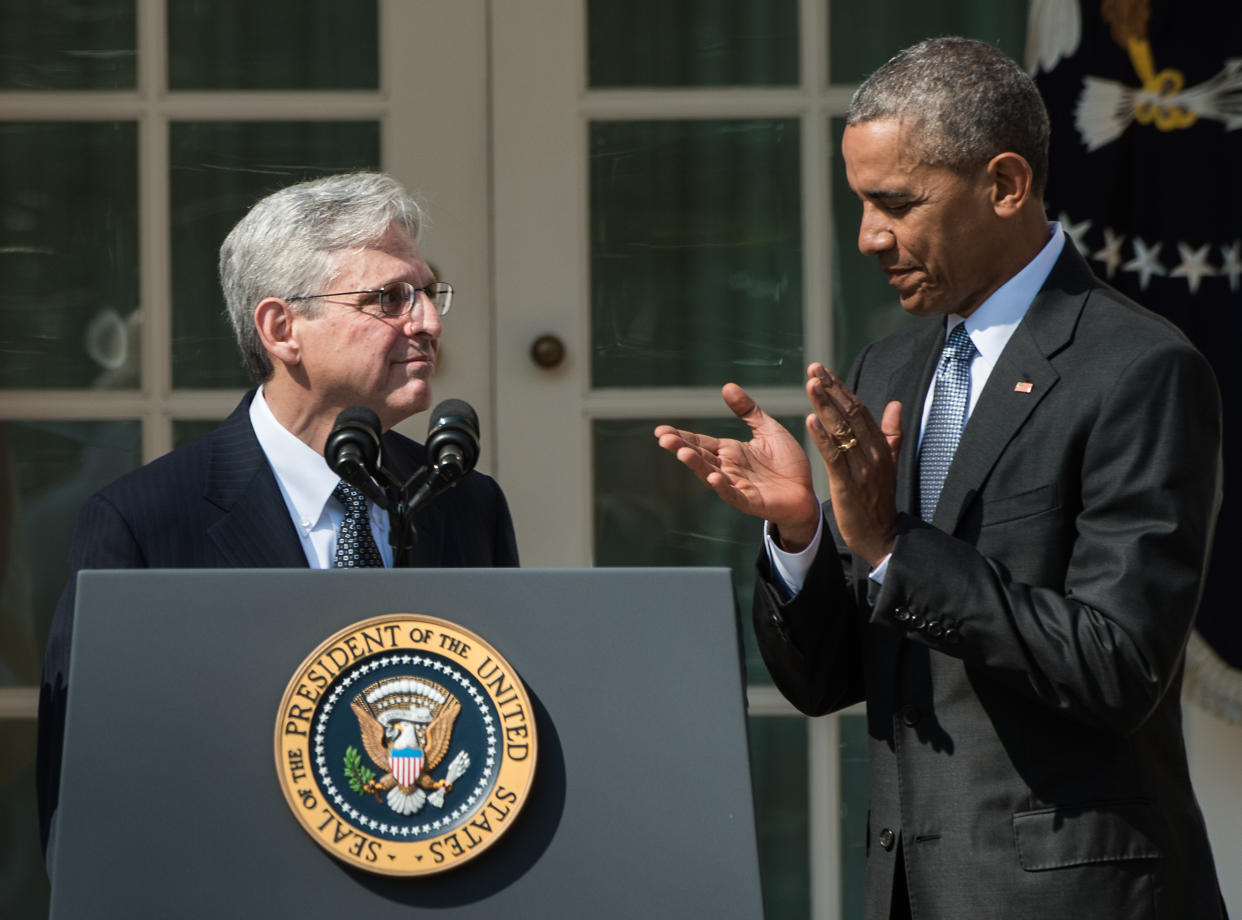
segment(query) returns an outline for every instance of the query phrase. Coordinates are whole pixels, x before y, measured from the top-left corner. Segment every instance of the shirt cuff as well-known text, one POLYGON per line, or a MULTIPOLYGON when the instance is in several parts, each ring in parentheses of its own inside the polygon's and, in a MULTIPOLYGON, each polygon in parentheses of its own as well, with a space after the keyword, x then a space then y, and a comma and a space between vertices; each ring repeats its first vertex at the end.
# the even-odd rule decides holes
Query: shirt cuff
POLYGON ((786 591, 786 597, 793 597, 801 590, 818 551, 822 539, 823 517, 821 513, 814 537, 805 549, 796 553, 791 553, 782 549, 772 535, 775 528, 770 522, 764 522, 764 543, 773 574, 781 587, 786 591))
POLYGON ((878 585, 882 585, 888 565, 893 553, 886 554, 882 559, 869 574, 869 579, 878 585))

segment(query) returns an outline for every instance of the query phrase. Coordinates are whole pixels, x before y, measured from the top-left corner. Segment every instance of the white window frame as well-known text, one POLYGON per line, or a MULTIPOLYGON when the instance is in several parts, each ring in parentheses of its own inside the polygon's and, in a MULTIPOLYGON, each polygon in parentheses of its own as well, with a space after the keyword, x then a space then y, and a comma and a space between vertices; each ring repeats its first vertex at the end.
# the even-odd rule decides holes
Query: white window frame
MULTIPOLYGON (((15 122, 123 121, 137 124, 140 322, 140 388, 128 390, 62 389, 12 389, 0 391, 0 420, 100 421, 121 419, 141 422, 143 463, 172 450, 174 420, 223 420, 242 397, 243 389, 174 389, 172 361, 172 295, 177 280, 171 277, 169 129, 177 121, 367 121, 381 124, 381 164, 425 200, 431 221, 423 236, 423 251, 460 290, 450 321, 442 365, 435 384, 437 393, 467 399, 478 409, 486 437, 494 435, 490 250, 487 121, 487 12, 485 0, 379 0, 380 87, 369 91, 250 91, 170 92, 167 87, 167 0, 137 0, 137 84, 134 90, 0 92, 0 120, 15 122)), ((0 719, 35 719, 38 687, 0 687, 0 719)), ((417 438, 417 421, 406 421, 401 429, 417 438)), ((485 452, 479 467, 487 471, 491 461, 485 452)))

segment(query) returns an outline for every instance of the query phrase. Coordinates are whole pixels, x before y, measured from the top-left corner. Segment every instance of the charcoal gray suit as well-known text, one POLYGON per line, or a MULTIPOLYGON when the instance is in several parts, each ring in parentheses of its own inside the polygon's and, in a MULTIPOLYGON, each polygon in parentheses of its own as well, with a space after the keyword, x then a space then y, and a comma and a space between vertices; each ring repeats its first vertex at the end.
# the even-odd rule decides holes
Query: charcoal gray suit
MULTIPOLYGON (((252 390, 216 431, 117 480, 89 499, 81 511, 70 552, 70 576, 55 613, 46 652, 39 707, 37 779, 41 828, 45 850, 57 801, 77 574, 81 569, 152 568, 257 568, 308 567, 306 555, 269 463, 260 446, 249 419, 252 390)), ((417 537, 412 560, 416 567, 481 567, 518 565, 518 554, 509 508, 496 481, 473 471, 414 515, 417 537)), ((403 481, 426 462, 423 446, 392 431, 383 434, 382 449, 385 465, 403 481)))
POLYGON ((1211 368, 1174 327, 1097 281, 1069 244, 996 364, 965 428, 931 523, 918 521, 916 441, 924 400, 944 338, 944 318, 921 320, 863 351, 846 382, 877 418, 888 401, 901 400, 904 441, 898 464, 899 533, 881 588, 868 578, 868 565, 848 552, 837 534, 825 542, 799 595, 786 601, 761 557, 754 623, 766 664, 780 690, 805 713, 823 714, 866 699, 870 742, 871 799, 868 829, 867 918, 887 919, 896 868, 904 863, 914 917, 1037 920, 1048 918, 1216 918, 1222 910, 1211 852, 1188 776, 1179 700, 1185 645, 1192 627, 1220 496, 1221 403, 1211 368))

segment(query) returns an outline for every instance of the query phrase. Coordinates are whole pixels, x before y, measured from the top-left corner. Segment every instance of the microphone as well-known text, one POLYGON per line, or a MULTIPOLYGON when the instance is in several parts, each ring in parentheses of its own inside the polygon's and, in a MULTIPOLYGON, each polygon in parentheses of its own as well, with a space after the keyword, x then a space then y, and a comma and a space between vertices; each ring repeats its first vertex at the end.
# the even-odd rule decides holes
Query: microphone
POLYGON ((429 423, 426 448, 434 479, 438 480, 439 489, 450 486, 474 468, 479 456, 479 439, 477 414, 469 404, 459 399, 449 399, 442 402, 433 410, 429 423))
POLYGON ((378 468, 380 445, 380 422, 377 415, 370 409, 364 406, 353 406, 345 409, 339 414, 325 443, 324 454, 327 464, 341 479, 357 488, 382 507, 387 507, 387 502, 373 480, 378 468))

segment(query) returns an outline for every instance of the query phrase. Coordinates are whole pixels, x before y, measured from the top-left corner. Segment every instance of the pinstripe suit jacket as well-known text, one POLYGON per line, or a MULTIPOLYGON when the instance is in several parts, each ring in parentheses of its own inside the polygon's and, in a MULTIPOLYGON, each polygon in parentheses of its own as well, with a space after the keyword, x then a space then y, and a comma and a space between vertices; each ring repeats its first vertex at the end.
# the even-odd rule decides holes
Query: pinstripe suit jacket
MULTIPOLYGON (((77 573, 84 569, 149 568, 258 568, 308 567, 307 559, 276 480, 251 426, 248 413, 253 390, 214 432, 116 480, 89 499, 80 514, 70 552, 70 576, 54 615, 45 657, 39 708, 37 781, 42 839, 46 850, 58 792, 77 573)), ((413 563, 420 567, 517 566, 516 542, 507 503, 496 481, 475 471, 414 515, 418 536, 413 563)), ((423 446, 391 431, 383 435, 383 457, 393 473, 404 480, 425 462, 423 446)))
POLYGON ((867 564, 827 539, 799 595, 780 597, 761 558, 754 623, 765 662, 782 692, 804 712, 817 715, 866 699, 871 781, 867 844, 867 918, 887 920, 895 872, 904 865, 914 917, 1042 920, 1049 917, 1202 920, 1221 916, 1219 893, 1204 824, 1191 788, 1183 742, 1179 687, 1220 497, 1221 403, 1211 368, 1174 327, 1097 281, 1069 244, 996 364, 962 434, 933 522, 918 521, 916 444, 922 405, 944 338, 943 320, 917 322, 863 351, 847 382, 877 417, 889 400, 901 401, 904 444, 898 463, 899 532, 881 589, 869 580, 867 564))

